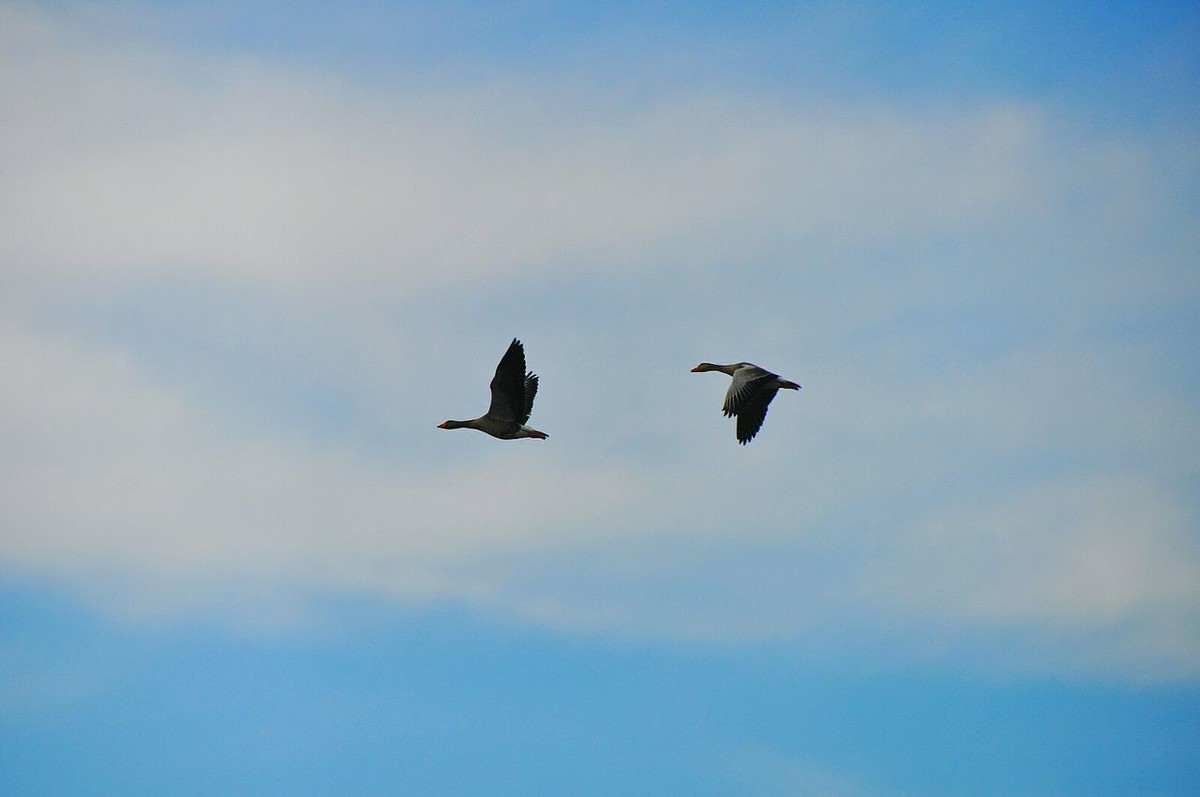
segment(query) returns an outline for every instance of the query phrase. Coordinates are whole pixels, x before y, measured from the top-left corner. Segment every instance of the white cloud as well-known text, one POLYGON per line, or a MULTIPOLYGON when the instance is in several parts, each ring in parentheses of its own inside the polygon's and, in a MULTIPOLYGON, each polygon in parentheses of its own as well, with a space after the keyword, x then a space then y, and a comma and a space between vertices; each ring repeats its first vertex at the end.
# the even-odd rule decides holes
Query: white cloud
MULTIPOLYGON (((1059 663, 1080 653, 1069 649, 1081 635, 1099 631, 1108 654, 1125 661, 1135 661, 1148 673, 1171 677, 1190 673, 1186 662, 1198 660, 1200 638, 1184 629, 1200 627, 1200 545, 1183 504, 1139 475, 1120 474, 1076 480, 1054 481, 1003 493, 995 505, 974 501, 957 508, 947 507, 912 530, 903 530, 880 548, 858 582, 866 600, 901 626, 909 626, 911 618, 920 617, 932 628, 1031 629, 1044 638, 1042 655, 1059 663)), ((1108 669, 1102 661, 1090 661, 1091 668, 1108 669)))
POLYGON ((0 358, 13 381, 3 400, 4 437, 8 443, 3 472, 14 498, 6 506, 2 554, 8 565, 35 572, 61 572, 88 580, 110 571, 135 581, 148 579, 169 592, 177 585, 186 594, 194 582, 243 581, 391 592, 413 599, 468 588, 438 574, 459 558, 549 541, 572 532, 561 520, 578 512, 603 524, 608 504, 632 501, 642 490, 619 471, 563 469, 552 451, 518 452, 450 470, 425 471, 415 462, 403 466, 371 465, 340 451, 318 451, 280 441, 238 437, 177 392, 148 384, 122 354, 100 349, 81 349, 68 340, 34 334, 6 325, 0 358))
MULTIPOLYGON (((670 256, 744 259, 748 247, 809 237, 863 245, 972 226, 999 213, 1027 216, 1054 197, 1053 177, 1041 172, 1047 135, 1040 111, 1012 103, 909 115, 872 109, 791 108, 778 98, 699 92, 634 106, 594 84, 501 80, 483 84, 364 89, 334 78, 212 56, 182 55, 127 39, 109 47, 59 18, 12 7, 4 10, 4 73, 3 102, 16 110, 7 130, 0 255, 24 279, 94 282, 197 272, 242 284, 261 281, 280 289, 359 283, 401 294, 421 286, 560 269, 566 263, 621 269, 670 256)), ((1090 164, 1058 164, 1077 173, 1090 164)), ((1109 147, 1106 162, 1122 161, 1109 147)))
POLYGON ((0 266, 12 290, 1 300, 0 357, 10 386, 0 396, 3 477, 13 496, 1 512, 0 561, 9 568, 83 585, 127 612, 161 614, 195 607, 287 618, 292 595, 349 591, 409 601, 449 599, 574 630, 708 639, 793 638, 816 647, 874 647, 904 636, 900 658, 937 654, 938 640, 1016 639, 1015 669, 1040 665, 1126 675, 1196 677, 1200 602, 1195 507, 1182 493, 1200 436, 1194 400, 1168 378, 1176 344, 1164 334, 1106 341, 1112 308, 1130 306, 1140 318, 1196 289, 1186 255, 1197 243, 1176 168, 1195 174, 1184 147, 1142 137, 1078 139, 1050 110, 1010 101, 932 110, 808 107, 783 97, 698 89, 631 104, 597 82, 496 79, 488 83, 367 87, 320 75, 94 36, 67 19, 11 6, 0 11, 0 101, 14 110, 1 135, 0 266), (547 444, 507 445, 432 430, 439 419, 482 411, 487 377, 509 334, 532 335, 529 364, 545 378, 534 420, 552 434, 547 444), (686 373, 695 360, 749 357, 803 382, 805 391, 776 400, 762 440, 742 450, 719 412, 722 383, 686 373), (348 400, 361 427, 396 435, 375 448, 270 424, 283 394, 327 391, 348 400), (277 393, 257 394, 245 374, 280 370, 277 393), (143 302, 155 305, 154 323, 121 327, 143 302), (995 351, 972 342, 999 329, 995 351))
MULTIPOLYGON (((906 485, 903 464, 880 460, 865 468, 861 448, 828 462, 835 447, 818 440, 807 462, 734 448, 714 407, 703 458, 669 465, 583 465, 548 444, 486 448, 486 458, 454 466, 363 459, 349 451, 237 434, 178 390, 153 385, 124 355, 7 325, 0 359, 14 383, 3 396, 4 479, 14 497, 5 504, 0 550, 7 567, 79 583, 123 612, 140 615, 237 607, 253 622, 286 610, 288 593, 325 592, 376 595, 408 603, 451 599, 577 631, 708 639, 813 637, 815 645, 863 644, 900 633, 915 640, 994 633, 1038 636, 1038 660, 1112 674, 1130 667, 1148 676, 1190 676, 1200 641, 1192 632, 1200 614, 1200 559, 1184 505, 1143 476, 1126 475, 1047 482, 1037 487, 983 491, 981 500, 887 516, 889 500, 907 501, 920 484, 906 485), (876 499, 889 480, 900 480, 895 499, 876 499), (847 622, 858 641, 834 639, 847 622), (1092 644, 1064 649, 1061 642, 1082 637, 1092 644)), ((819 408, 792 407, 812 424, 835 419, 819 408)), ((432 430, 451 445, 478 443, 432 430)))

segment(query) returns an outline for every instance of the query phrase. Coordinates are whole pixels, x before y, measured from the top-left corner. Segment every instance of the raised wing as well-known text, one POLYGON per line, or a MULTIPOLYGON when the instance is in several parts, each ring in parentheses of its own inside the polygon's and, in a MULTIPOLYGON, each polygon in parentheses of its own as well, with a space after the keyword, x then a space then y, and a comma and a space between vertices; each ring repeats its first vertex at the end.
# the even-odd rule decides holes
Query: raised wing
POLYGON ((523 426, 529 419, 537 391, 539 381, 537 375, 531 372, 527 372, 524 381, 524 393, 525 401, 523 415, 518 420, 523 426))
POLYGON ((497 366, 495 374, 490 384, 491 394, 491 402, 487 415, 495 419, 523 424, 528 417, 528 408, 532 404, 532 395, 527 401, 526 392, 527 383, 524 351, 521 342, 514 338, 509 347, 497 366))

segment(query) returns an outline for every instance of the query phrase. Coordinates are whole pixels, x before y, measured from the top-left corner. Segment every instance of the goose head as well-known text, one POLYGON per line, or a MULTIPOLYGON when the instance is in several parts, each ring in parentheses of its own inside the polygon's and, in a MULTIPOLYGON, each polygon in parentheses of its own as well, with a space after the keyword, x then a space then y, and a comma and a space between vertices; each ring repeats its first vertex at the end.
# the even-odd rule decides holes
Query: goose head
POLYGON ((731 375, 738 369, 749 364, 746 363, 735 363, 726 365, 722 365, 705 362, 702 362, 691 369, 691 372, 698 372, 719 371, 731 375))

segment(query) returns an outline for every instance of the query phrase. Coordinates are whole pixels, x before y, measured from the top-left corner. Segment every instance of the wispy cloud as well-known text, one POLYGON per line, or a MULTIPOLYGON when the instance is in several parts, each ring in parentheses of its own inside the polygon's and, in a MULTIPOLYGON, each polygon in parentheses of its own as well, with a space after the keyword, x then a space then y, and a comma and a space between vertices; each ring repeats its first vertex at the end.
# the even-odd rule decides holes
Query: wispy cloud
POLYGON ((277 288, 367 282, 393 292, 556 270, 566 261, 609 270, 658 264, 680 254, 711 260, 798 242, 866 247, 1035 217, 1099 181, 1101 202, 1115 182, 1127 189, 1142 181, 1140 152, 1105 141, 1064 150, 1038 108, 1008 101, 907 113, 882 108, 813 106, 783 98, 695 89, 634 104, 600 83, 498 76, 486 82, 365 88, 333 77, 212 56, 183 55, 146 44, 106 48, 56 18, 7 9, 5 50, 11 75, 5 98, 16 111, 10 126, 4 252, 15 268, 54 278, 142 279, 170 272, 195 272, 241 284, 263 281, 277 288))
POLYGON ((1089 132, 1051 108, 1009 98, 924 110, 822 103, 696 85, 631 102, 594 75, 547 81, 508 74, 470 82, 373 86, 323 74, 89 34, 67 18, 10 6, 3 13, 4 182, 0 186, 0 256, 7 284, 0 350, 12 387, 1 396, 6 501, 0 557, 8 568, 78 583, 139 614, 276 601, 279 595, 350 591, 407 601, 454 600, 579 631, 713 639, 788 638, 816 646, 881 646, 904 636, 900 658, 941 654, 942 638, 1018 645, 1013 668, 1083 669, 1122 675, 1196 677, 1200 574, 1192 454, 1200 436, 1195 395, 1177 364, 1195 327, 1191 183, 1199 164, 1177 131, 1089 132), (436 421, 483 410, 491 367, 511 334, 527 337, 532 365, 545 379, 534 417, 552 436, 544 446, 499 445, 433 431, 436 421), (695 360, 751 357, 806 385, 773 406, 762 441, 740 450, 719 411, 722 384, 686 374, 695 360), (345 433, 319 436, 304 424, 339 413, 345 433), (307 406, 292 426, 279 422, 297 402, 307 406))

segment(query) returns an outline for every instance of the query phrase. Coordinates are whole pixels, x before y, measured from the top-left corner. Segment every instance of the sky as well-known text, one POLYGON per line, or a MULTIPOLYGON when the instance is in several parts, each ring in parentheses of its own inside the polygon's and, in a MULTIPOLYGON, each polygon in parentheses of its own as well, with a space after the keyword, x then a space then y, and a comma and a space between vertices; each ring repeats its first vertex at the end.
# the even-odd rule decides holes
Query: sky
POLYGON ((1200 66, 1200 10, 1193 3, 384 3, 180 2, 0 3, 0 661, 0 794, 247 795, 726 795, 752 797, 1170 797, 1200 793, 1200 66), (436 424, 482 414, 494 365, 515 336, 542 380, 530 423, 550 439, 505 441, 436 424), (804 386, 777 396, 758 438, 743 447, 720 411, 727 376, 689 373, 695 363, 752 361, 804 386))

